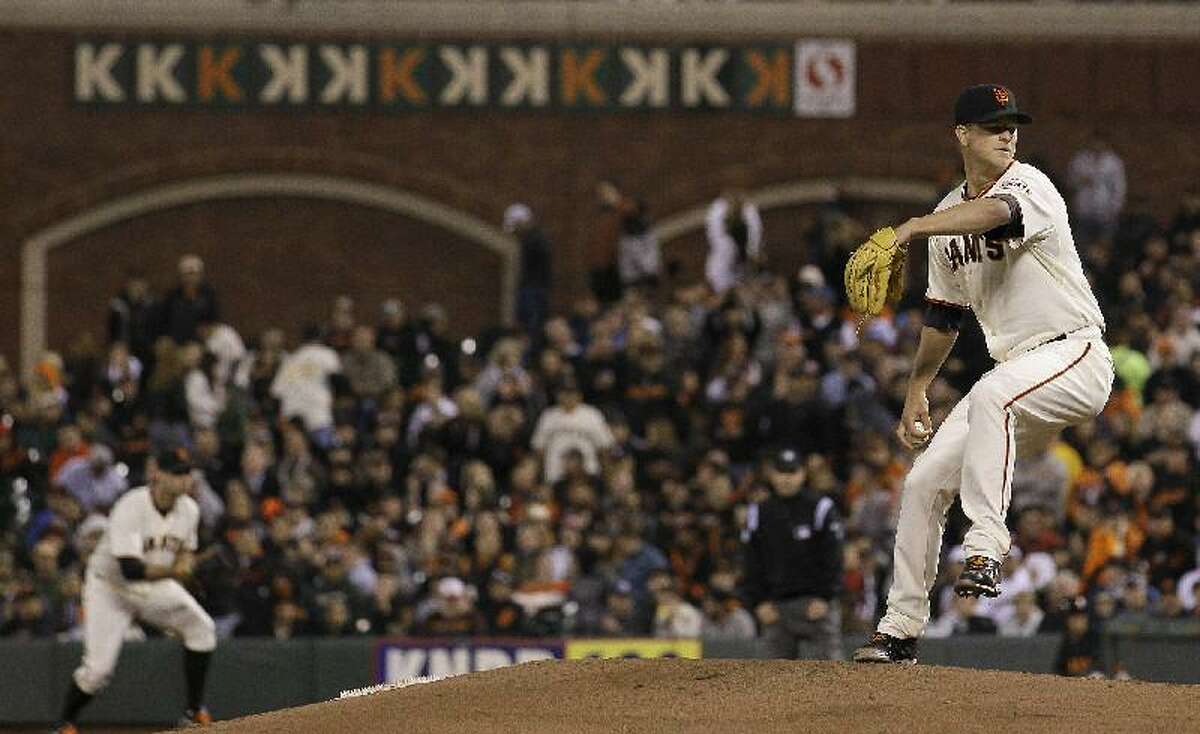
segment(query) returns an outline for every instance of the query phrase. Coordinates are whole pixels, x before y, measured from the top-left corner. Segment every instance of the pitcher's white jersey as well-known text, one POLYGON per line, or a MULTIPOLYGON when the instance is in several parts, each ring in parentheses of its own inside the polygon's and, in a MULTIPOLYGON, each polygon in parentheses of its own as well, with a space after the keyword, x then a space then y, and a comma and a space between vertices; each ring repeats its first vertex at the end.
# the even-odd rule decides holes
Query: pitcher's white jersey
MULTIPOLYGON (((929 281, 926 296, 928 300, 972 309, 981 325, 991 357, 1001 362, 1062 334, 1089 327, 1104 329, 1103 315, 1083 271, 1070 228, 1066 205, 1060 193, 1042 172, 1030 165, 1015 160, 998 180, 980 196, 1005 200, 1013 211, 1013 220, 1007 225, 981 235, 934 236, 929 238, 929 281)), ((947 195, 934 211, 940 211, 967 200, 965 182, 947 195)))
POLYGON ((199 507, 190 496, 180 496, 171 511, 164 515, 154 505, 149 488, 139 487, 124 494, 114 505, 109 516, 109 526, 99 543, 90 561, 94 573, 110 582, 125 583, 117 558, 134 557, 149 565, 171 566, 180 550, 195 551, 198 546, 199 507))

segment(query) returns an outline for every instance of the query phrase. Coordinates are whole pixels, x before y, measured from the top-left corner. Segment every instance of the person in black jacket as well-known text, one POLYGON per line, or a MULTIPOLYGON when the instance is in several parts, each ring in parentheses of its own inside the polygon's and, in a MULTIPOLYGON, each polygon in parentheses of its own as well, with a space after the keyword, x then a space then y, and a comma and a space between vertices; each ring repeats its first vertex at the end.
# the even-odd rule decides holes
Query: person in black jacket
POLYGON ((158 334, 171 337, 178 345, 198 339, 198 330, 201 323, 220 321, 216 291, 206 280, 204 262, 197 255, 189 254, 180 258, 178 265, 179 282, 177 286, 168 293, 161 304, 158 334))
POLYGON ((504 211, 503 229, 517 239, 521 248, 518 290, 517 317, 518 322, 529 334, 540 335, 549 313, 549 300, 551 285, 551 244, 536 222, 530 207, 521 203, 513 203, 504 211))
POLYGON ((805 474, 799 453, 786 447, 774 456, 769 476, 774 493, 766 502, 750 506, 744 537, 746 548, 745 556, 744 591, 748 609, 754 609, 768 653, 775 658, 814 658, 837 660, 843 659, 839 597, 842 573, 843 525, 834 500, 805 489, 805 474))
POLYGON ((159 305, 152 295, 146 278, 136 274, 130 276, 120 292, 109 302, 108 317, 108 329, 109 343, 122 342, 128 346, 129 351, 141 361, 144 368, 143 374, 149 374, 153 367, 153 344, 156 334, 159 305))

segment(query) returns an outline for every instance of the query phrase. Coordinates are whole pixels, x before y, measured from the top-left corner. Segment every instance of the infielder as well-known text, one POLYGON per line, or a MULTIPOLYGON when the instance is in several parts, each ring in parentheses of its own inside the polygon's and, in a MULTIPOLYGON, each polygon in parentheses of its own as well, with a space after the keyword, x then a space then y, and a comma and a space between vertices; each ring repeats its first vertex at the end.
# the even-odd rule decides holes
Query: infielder
POLYGON ((881 230, 855 252, 847 266, 846 283, 852 305, 866 315, 876 314, 887 301, 897 300, 905 246, 915 238, 928 237, 929 264, 925 319, 897 435, 909 449, 922 449, 904 483, 894 553, 894 572, 886 612, 869 642, 854 653, 854 661, 916 663, 916 643, 929 618, 929 595, 936 577, 946 513, 958 494, 971 525, 963 542, 967 561, 954 589, 960 596, 998 596, 1001 563, 1011 547, 1006 521, 1015 458, 1042 449, 1063 427, 1093 419, 1107 403, 1113 378, 1112 358, 1102 338, 1104 321, 1076 251, 1063 198, 1042 171, 1015 159, 1019 126, 1033 121, 1019 109, 1010 90, 988 83, 967 88, 956 101, 954 133, 966 172, 965 182, 947 195, 931 215, 911 219, 892 230, 881 230), (969 391, 934 434, 926 392, 950 352, 967 309, 973 311, 982 328, 990 355, 999 363, 969 391))
POLYGON ((78 731, 74 723, 81 709, 108 683, 116 665, 126 631, 135 618, 176 634, 183 642, 188 706, 181 724, 208 724, 213 720, 201 703, 207 670, 216 639, 214 621, 180 583, 191 577, 200 514, 197 503, 187 494, 192 484, 191 465, 185 450, 179 449, 159 454, 147 462, 148 485, 127 491, 112 507, 108 527, 88 563, 83 591, 84 621, 84 655, 65 700, 58 733, 74 734, 78 731))

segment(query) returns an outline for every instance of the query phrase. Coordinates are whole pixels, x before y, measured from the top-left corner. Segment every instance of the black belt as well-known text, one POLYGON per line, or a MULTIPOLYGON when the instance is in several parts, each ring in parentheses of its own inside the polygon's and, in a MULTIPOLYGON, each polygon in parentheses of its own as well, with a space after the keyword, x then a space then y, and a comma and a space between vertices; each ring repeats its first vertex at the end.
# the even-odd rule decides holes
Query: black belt
POLYGON ((1038 344, 1030 349, 1034 349, 1056 342, 1066 340, 1068 335, 1066 332, 1057 336, 1044 341, 1038 344))

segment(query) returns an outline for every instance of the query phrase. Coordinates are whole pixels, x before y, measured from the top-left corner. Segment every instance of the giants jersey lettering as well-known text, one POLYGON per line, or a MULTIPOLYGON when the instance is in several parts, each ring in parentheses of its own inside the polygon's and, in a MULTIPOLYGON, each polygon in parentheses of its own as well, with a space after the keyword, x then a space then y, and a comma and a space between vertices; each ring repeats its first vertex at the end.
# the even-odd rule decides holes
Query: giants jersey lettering
POLYGON ((119 499, 110 512, 109 526, 98 545, 90 561, 96 573, 109 581, 124 582, 117 559, 121 557, 139 558, 147 565, 171 565, 180 551, 195 551, 198 545, 199 507, 188 495, 179 497, 171 511, 164 515, 155 508, 149 489, 141 487, 129 491, 119 499))
MULTIPOLYGON (((1060 334, 1091 326, 1104 328, 1103 316, 1085 275, 1070 229, 1065 202, 1048 178, 1035 167, 1015 161, 982 196, 1006 200, 1015 215, 1010 223, 985 234, 929 237, 929 282, 926 299, 973 310, 980 324, 992 359, 1003 361, 1060 334)), ((940 211, 965 201, 965 183, 948 194, 934 211, 940 211)))

